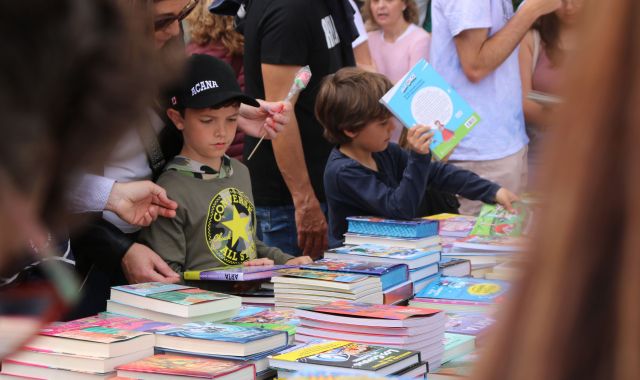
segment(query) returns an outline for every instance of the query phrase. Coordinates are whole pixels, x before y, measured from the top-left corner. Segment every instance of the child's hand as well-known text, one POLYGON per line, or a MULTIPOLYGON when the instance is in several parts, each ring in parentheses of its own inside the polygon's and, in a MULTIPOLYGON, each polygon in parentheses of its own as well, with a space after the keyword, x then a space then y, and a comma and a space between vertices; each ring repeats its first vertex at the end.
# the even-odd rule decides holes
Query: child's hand
POLYGON ((430 151, 429 146, 431 144, 434 133, 429 126, 422 125, 417 125, 411 128, 410 128, 407 134, 407 141, 409 146, 415 153, 427 155, 430 151))
POLYGON ((244 262, 245 267, 246 266, 267 266, 274 265, 274 261, 270 259, 266 258, 261 258, 257 259, 251 260, 244 262))
POLYGON ((285 263, 288 265, 303 265, 308 264, 313 262, 313 261, 310 256, 301 256, 289 260, 285 263))
POLYGON ((502 206, 508 211, 513 213, 514 210, 511 203, 519 200, 518 196, 513 193, 508 189, 501 187, 496 194, 496 202, 502 206))

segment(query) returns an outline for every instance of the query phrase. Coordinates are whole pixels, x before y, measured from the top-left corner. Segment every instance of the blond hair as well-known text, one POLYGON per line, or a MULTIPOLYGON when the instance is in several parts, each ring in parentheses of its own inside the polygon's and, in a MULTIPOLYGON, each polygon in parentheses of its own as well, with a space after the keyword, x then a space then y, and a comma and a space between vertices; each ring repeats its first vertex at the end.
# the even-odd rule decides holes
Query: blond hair
MULTIPOLYGON (((411 24, 419 24, 419 14, 417 5, 414 0, 402 0, 406 7, 403 12, 403 17, 405 21, 411 24)), ((380 29, 380 26, 376 23, 374 18, 371 12, 371 0, 365 0, 362 8, 361 13, 365 22, 365 26, 367 31, 371 31, 380 29)))
POLYGON ((242 55, 244 48, 244 37, 239 33, 235 29, 233 16, 224 16, 211 14, 208 9, 208 2, 200 1, 192 13, 185 19, 190 28, 190 35, 192 42, 203 47, 213 42, 219 42, 228 50, 230 55, 242 55))

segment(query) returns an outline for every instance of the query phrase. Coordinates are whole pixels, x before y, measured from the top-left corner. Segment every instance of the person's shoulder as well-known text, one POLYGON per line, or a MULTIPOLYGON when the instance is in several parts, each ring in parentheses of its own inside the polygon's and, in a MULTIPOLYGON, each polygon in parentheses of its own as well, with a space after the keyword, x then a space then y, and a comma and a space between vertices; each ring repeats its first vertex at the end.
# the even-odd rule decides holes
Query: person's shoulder
POLYGON ((410 24, 411 31, 410 31, 414 38, 419 39, 429 39, 431 38, 431 34, 424 29, 414 24, 410 24))
POLYGON ((234 175, 236 174, 240 174, 245 175, 243 174, 249 175, 249 170, 247 166, 245 164, 238 160, 230 157, 230 163, 233 170, 234 175))
POLYGON ((289 13, 303 10, 305 12, 297 15, 301 17, 308 11, 309 3, 307 0, 268 0, 267 10, 271 10, 284 11, 289 13))

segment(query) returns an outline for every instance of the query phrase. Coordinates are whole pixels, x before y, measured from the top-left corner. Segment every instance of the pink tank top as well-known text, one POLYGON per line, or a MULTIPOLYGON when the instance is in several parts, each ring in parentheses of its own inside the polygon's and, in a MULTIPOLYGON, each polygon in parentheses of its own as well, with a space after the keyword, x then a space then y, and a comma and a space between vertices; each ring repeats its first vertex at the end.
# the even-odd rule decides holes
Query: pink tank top
POLYGON ((559 86, 561 75, 559 67, 554 67, 545 50, 542 46, 540 46, 539 55, 532 77, 532 90, 553 94, 556 94, 559 86))

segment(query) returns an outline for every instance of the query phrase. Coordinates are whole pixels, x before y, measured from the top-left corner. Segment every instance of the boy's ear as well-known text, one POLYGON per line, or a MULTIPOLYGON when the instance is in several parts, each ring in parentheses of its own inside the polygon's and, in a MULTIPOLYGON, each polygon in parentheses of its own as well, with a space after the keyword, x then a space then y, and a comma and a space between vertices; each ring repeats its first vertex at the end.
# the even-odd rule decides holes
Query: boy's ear
POLYGON ((346 130, 344 130, 343 133, 348 137, 352 139, 356 137, 359 133, 359 132, 350 131, 346 130))
POLYGON ((184 128, 184 119, 180 113, 180 112, 175 109, 171 108, 168 108, 166 112, 166 113, 170 120, 171 120, 178 130, 183 130, 184 128))

